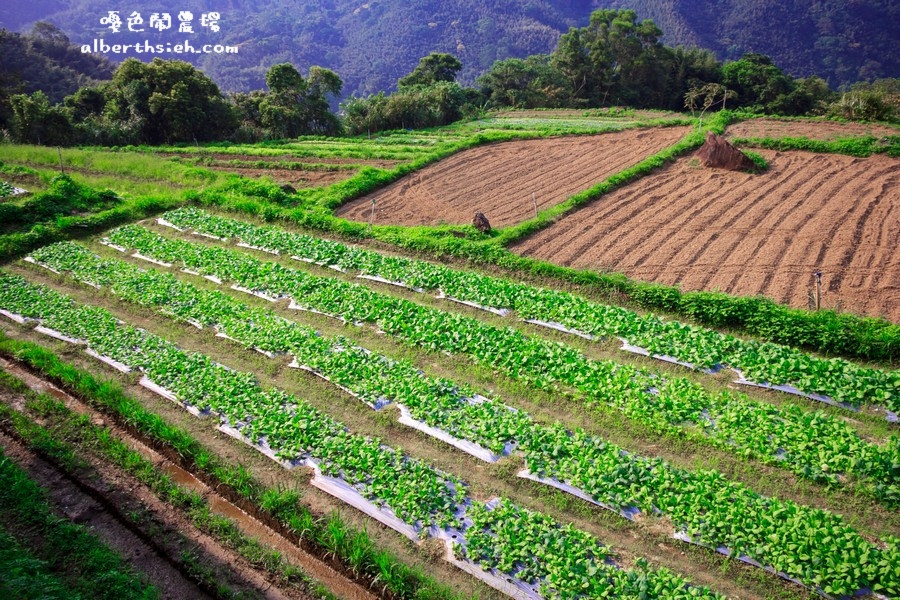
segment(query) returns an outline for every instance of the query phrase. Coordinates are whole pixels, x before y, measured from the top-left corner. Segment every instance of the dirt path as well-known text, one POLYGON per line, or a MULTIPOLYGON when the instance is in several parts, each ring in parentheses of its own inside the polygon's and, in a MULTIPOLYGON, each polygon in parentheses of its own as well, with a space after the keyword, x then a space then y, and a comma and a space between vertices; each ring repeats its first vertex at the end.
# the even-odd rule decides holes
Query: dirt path
MULTIPOLYGON (((122 428, 108 422, 103 415, 51 383, 31 373, 20 365, 0 356, 0 368, 24 381, 29 388, 40 393, 47 393, 62 401, 73 411, 90 416, 95 423, 101 423, 111 430, 113 434, 169 475, 181 486, 197 492, 206 498, 213 512, 227 517, 235 522, 243 533, 282 553, 292 564, 296 565, 338 597, 347 600, 374 600, 378 597, 346 577, 321 560, 295 545, 209 487, 199 479, 139 440, 122 428)), ((124 482, 134 498, 157 513, 157 517, 186 537, 198 544, 204 552, 217 559, 238 578, 245 581, 264 598, 308 598, 296 589, 283 589, 271 580, 271 576, 254 568, 233 551, 220 545, 216 540, 196 530, 193 525, 162 502, 140 484, 136 485, 116 472, 115 468, 97 465, 100 472, 114 483, 124 482)), ((209 597, 178 593, 167 598, 209 597)), ((101 514, 105 521, 114 520, 110 514, 101 514)), ((131 500, 126 494, 117 501, 122 502, 131 500)), ((135 561, 135 566, 144 573, 143 565, 135 561)), ((139 551, 136 556, 139 560, 145 553, 139 551)), ((123 552, 132 561, 131 552, 123 552)), ((139 545, 133 545, 135 549, 140 550, 139 545)))
POLYGON ((684 289, 719 290, 739 295, 764 295, 797 307, 806 307, 815 269, 823 271, 823 306, 888 317, 894 323, 900 319, 900 160, 878 155, 867 159, 811 153, 762 151, 772 168, 760 176, 694 167, 688 158, 605 196, 512 247, 516 252, 572 267, 619 271, 637 279, 679 285, 684 289))
POLYGON ((161 599, 178 599, 189 598, 208 599, 212 598, 189 579, 152 545, 135 532, 133 528, 110 512, 99 502, 48 463, 4 433, 0 432, 0 446, 8 457, 28 472, 31 478, 46 491, 48 501, 58 514, 87 528, 117 552, 152 584, 159 590, 161 599))
POLYGON ((375 222, 381 224, 424 225, 471 223, 475 211, 483 212, 494 227, 508 226, 533 217, 532 192, 539 210, 552 206, 663 149, 674 144, 689 131, 686 127, 639 129, 588 136, 574 136, 496 143, 463 151, 414 173, 378 191, 348 203, 337 211, 337 215, 351 220, 369 221, 372 201, 376 200, 375 222))
POLYGON ((847 123, 824 121, 759 119, 751 119, 727 126, 726 137, 735 138, 770 138, 801 137, 818 140, 833 140, 838 138, 871 135, 877 137, 900 135, 900 129, 878 124, 847 123))

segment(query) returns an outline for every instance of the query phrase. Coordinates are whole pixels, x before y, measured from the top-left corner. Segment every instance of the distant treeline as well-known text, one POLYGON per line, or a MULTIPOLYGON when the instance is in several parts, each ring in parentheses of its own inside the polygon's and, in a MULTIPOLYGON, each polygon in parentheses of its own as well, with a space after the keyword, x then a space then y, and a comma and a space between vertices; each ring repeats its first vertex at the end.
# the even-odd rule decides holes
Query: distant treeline
POLYGON ((596 10, 585 27, 569 29, 551 54, 497 61, 469 88, 456 82, 462 63, 452 55, 435 53, 422 58, 413 72, 399 80, 397 92, 350 99, 341 105, 341 115, 334 114, 329 104, 339 97, 344 83, 334 71, 313 66, 305 76, 290 64, 273 65, 266 73, 267 90, 224 95, 209 77, 185 61, 154 59, 150 64, 131 59, 122 62, 108 81, 95 82, 94 77, 103 77, 107 62, 86 60, 53 25, 39 24, 29 37, 0 31, 4 54, 18 47, 53 56, 60 78, 76 72, 88 82, 58 101, 60 83, 22 80, 22 74, 0 66, 0 131, 15 142, 61 145, 87 144, 98 145, 150 144, 228 140, 243 142, 311 135, 334 135, 442 125, 495 108, 588 108, 622 106, 701 112, 725 107, 760 113, 786 115, 829 115, 858 120, 894 121, 900 116, 900 79, 857 84, 838 94, 818 77, 796 79, 787 75, 763 54, 746 54, 739 60, 720 64, 709 50, 667 47, 660 42, 662 31, 650 20, 639 21, 634 10, 596 10), (39 90, 24 94, 22 87, 39 90))

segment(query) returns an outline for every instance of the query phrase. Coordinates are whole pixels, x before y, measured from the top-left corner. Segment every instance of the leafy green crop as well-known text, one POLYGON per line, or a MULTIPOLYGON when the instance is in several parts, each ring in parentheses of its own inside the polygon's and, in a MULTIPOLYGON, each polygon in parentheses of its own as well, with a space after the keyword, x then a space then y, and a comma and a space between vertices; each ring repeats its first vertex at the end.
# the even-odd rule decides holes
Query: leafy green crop
MULTIPOLYGON (((272 352, 289 352, 302 357, 335 382, 373 400, 383 395, 406 394, 422 414, 431 415, 434 426, 447 429, 463 439, 482 443, 486 440, 519 443, 530 471, 543 477, 549 476, 580 488, 602 504, 620 511, 635 506, 647 514, 661 512, 696 542, 714 548, 724 545, 811 585, 853 591, 877 581, 871 571, 849 577, 820 572, 817 567, 835 553, 862 561, 874 548, 834 514, 762 496, 711 471, 690 472, 657 460, 631 455, 616 446, 580 430, 570 432, 559 426, 536 426, 526 413, 509 411, 496 401, 474 404, 460 401, 459 390, 473 391, 446 380, 434 381, 410 368, 395 377, 389 360, 350 345, 346 340, 319 338, 310 329, 280 318, 269 311, 252 308, 220 292, 207 292, 164 273, 145 271, 121 260, 103 260, 79 244, 63 243, 45 248, 33 254, 41 263, 56 270, 70 272, 77 279, 111 289, 115 294, 173 317, 215 327, 249 348, 263 343, 272 352), (770 519, 771 514, 790 514, 790 520, 770 519), (787 547, 800 547, 802 551, 789 551, 787 547)), ((153 249, 139 243, 153 234, 138 228, 127 228, 111 234, 117 243, 139 244, 140 251, 152 253, 153 249)), ((200 252, 219 257, 218 264, 235 264, 227 258, 233 251, 188 244, 200 252)), ((260 268, 271 275, 274 263, 264 263, 260 268)))
POLYGON ((522 318, 557 322, 569 328, 597 336, 618 336, 655 354, 671 356, 701 369, 722 365, 740 369, 747 379, 763 383, 792 385, 805 392, 825 395, 842 404, 882 406, 900 413, 900 373, 862 367, 844 359, 816 357, 783 345, 741 339, 709 329, 665 320, 651 314, 643 316, 624 308, 601 304, 570 293, 551 290, 413 259, 386 255, 332 241, 289 232, 276 227, 254 225, 192 208, 183 208, 165 214, 164 219, 178 226, 226 238, 235 238, 250 245, 399 282, 427 290, 441 290, 448 296, 490 307, 512 309, 522 318))
MULTIPOLYGON (((278 449, 278 455, 288 461, 311 455, 319 460, 325 474, 342 477, 373 503, 391 508, 401 519, 411 524, 463 527, 468 511, 477 512, 479 506, 467 497, 464 482, 372 440, 346 431, 343 426, 298 398, 276 389, 262 390, 251 374, 234 371, 214 362, 204 355, 182 351, 172 344, 145 331, 118 322, 106 309, 78 305, 66 296, 44 286, 32 284, 21 277, 0 273, 0 308, 34 319, 64 334, 84 340, 91 348, 141 371, 176 394, 185 403, 210 410, 225 422, 238 427, 243 435, 278 449)), ((542 514, 527 512, 532 519, 540 519, 544 527, 555 532, 561 543, 544 548, 547 565, 564 565, 569 560, 567 546, 604 547, 587 534, 542 514)), ((644 579, 685 583, 667 571, 605 569, 623 590, 638 591, 644 579)), ((567 578, 561 568, 552 571, 543 568, 527 575, 532 578, 547 578, 547 586, 557 586, 567 578)), ((692 596, 718 598, 722 597, 705 588, 691 587, 692 596)), ((477 528, 468 527, 465 535, 477 538, 477 528)), ((74 261, 84 267, 86 258, 83 254, 74 261)), ((519 569, 510 569, 509 574, 520 578, 519 569)), ((509 510, 523 510, 506 501, 509 510)), ((478 547, 487 549, 487 541, 481 540, 478 547)), ((581 563, 575 562, 572 568, 581 569, 581 563)))
MULTIPOLYGON (((526 335, 512 328, 498 328, 478 320, 424 306, 334 278, 316 276, 272 262, 262 261, 236 250, 165 238, 140 227, 130 226, 110 232, 109 240, 165 261, 181 264, 192 271, 238 282, 242 287, 290 298, 299 305, 349 320, 372 322, 388 334, 427 350, 460 354, 529 385, 555 391, 575 390, 588 401, 607 404, 663 433, 681 435, 699 430, 700 438, 745 457, 756 457, 814 480, 838 484, 841 472, 867 479, 868 491, 889 505, 900 501, 900 475, 892 465, 900 464, 900 443, 893 442, 882 447, 862 439, 848 424, 818 412, 808 412, 795 405, 781 408, 732 392, 713 394, 684 378, 661 379, 653 373, 608 361, 591 360, 569 346, 526 335)), ((213 230, 213 236, 227 232, 213 230)))

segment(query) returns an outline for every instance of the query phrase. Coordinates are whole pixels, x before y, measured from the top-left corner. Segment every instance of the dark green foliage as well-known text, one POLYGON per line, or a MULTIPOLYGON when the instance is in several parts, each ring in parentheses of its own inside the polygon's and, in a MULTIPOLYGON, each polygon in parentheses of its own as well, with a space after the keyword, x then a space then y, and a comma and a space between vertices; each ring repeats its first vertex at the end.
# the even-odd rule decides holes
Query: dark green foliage
POLYGON ((895 76, 900 70, 900 49, 896 43, 900 4, 881 0, 820 0, 812 3, 807 0, 663 0, 609 0, 603 5, 610 8, 630 8, 655 21, 665 32, 664 41, 674 45, 697 46, 710 49, 721 60, 737 60, 748 52, 767 54, 787 73, 796 77, 819 76, 835 89, 859 81, 895 76))
POLYGON ((416 86, 426 86, 441 82, 454 82, 463 64, 453 55, 444 53, 432 53, 420 59, 415 69, 408 75, 398 80, 398 88, 416 86))
POLYGON ((659 40, 663 32, 650 20, 639 21, 634 11, 597 10, 591 14, 589 26, 579 29, 572 29, 561 37, 552 59, 554 65, 571 84, 572 98, 591 106, 618 104, 637 106, 662 106, 668 71, 661 59, 666 52, 659 40))
MULTIPOLYGON (((328 96, 339 97, 343 85, 341 79, 333 71, 314 66, 306 79, 290 64, 284 63, 273 66, 268 70, 266 78, 269 93, 261 97, 258 105, 260 124, 267 129, 270 136, 277 138, 289 138, 310 134, 334 135, 340 133, 342 128, 339 120, 330 110, 328 96)), ((246 107, 252 107, 253 96, 243 99, 246 107)))
MULTIPOLYGON (((68 38, 60 29, 46 22, 37 22, 29 34, 22 34, 0 29, 0 105, 12 94, 43 91, 51 103, 58 103, 67 95, 74 93, 78 88, 111 78, 114 68, 113 63, 101 56, 82 53, 77 45, 71 43, 68 38)), ((5 126, 0 116, 0 128, 5 126)))
POLYGON ((751 53, 736 61, 725 64, 722 69, 722 82, 728 89, 737 92, 737 98, 734 102, 734 106, 741 107, 747 107, 758 112, 779 112, 774 109, 786 103, 784 98, 793 91, 794 86, 793 81, 776 66, 769 57, 759 54, 751 53))
POLYGON ((48 563, 34 556, 29 549, 21 545, 11 536, 0 527, 0 596, 25 600, 66 600, 73 597, 63 582, 51 572, 48 563))
POLYGON ((187 141, 193 142, 217 139, 225 132, 230 132, 235 128, 234 116, 218 88, 207 76, 185 61, 155 59, 149 63, 143 63, 135 59, 127 59, 116 70, 111 84, 105 93, 107 100, 105 112, 108 119, 125 124, 137 140, 153 144, 187 141))
POLYGON ((828 113, 832 116, 849 119, 858 120, 899 122, 900 118, 900 77, 891 79, 881 79, 871 83, 862 82, 852 86, 850 90, 844 93, 828 107, 828 113))
POLYGON ((551 65, 549 55, 534 55, 523 59, 513 58, 495 62, 485 74, 478 78, 477 83, 483 96, 491 106, 500 107, 505 106, 519 108, 550 108, 571 105, 572 81, 566 78, 561 70, 551 65))
POLYGON ((11 131, 17 141, 29 143, 66 146, 72 144, 74 137, 74 130, 65 113, 57 106, 51 106, 47 97, 41 90, 30 95, 22 94, 17 94, 10 97, 8 102, 12 115, 10 119, 11 131))
POLYGON ((418 85, 405 87, 388 96, 382 93, 366 98, 354 98, 343 104, 346 128, 350 134, 371 133, 395 129, 415 129, 449 124, 462 118, 469 95, 458 83, 442 81, 429 85, 418 85))

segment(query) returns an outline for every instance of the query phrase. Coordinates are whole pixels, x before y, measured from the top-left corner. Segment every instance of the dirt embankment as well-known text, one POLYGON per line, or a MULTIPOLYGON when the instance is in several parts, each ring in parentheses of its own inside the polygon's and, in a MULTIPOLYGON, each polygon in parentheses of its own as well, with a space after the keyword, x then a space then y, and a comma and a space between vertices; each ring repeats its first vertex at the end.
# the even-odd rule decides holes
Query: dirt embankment
POLYGON ((774 138, 799 137, 817 140, 832 140, 840 138, 864 136, 869 135, 877 137, 900 135, 900 128, 893 128, 885 125, 858 123, 845 123, 825 121, 786 120, 766 119, 751 119, 728 126, 725 135, 729 138, 774 138))
POLYGON ((823 306, 900 320, 900 160, 879 155, 866 159, 811 153, 761 151, 772 167, 762 175, 715 171, 693 165, 689 157, 603 197, 514 246, 514 251, 572 267, 619 271, 637 279, 679 285, 684 289, 720 290, 739 295, 764 295, 797 307, 807 307, 815 269, 823 272, 823 306))
POLYGON ((538 210, 552 206, 663 149, 674 144, 690 130, 686 126, 622 131, 600 135, 563 137, 498 143, 466 150, 418 171, 378 191, 349 203, 337 211, 338 216, 357 221, 369 221, 372 201, 376 201, 375 222, 380 224, 425 225, 470 223, 476 210, 483 212, 494 227, 504 227, 530 218, 534 215, 533 194, 538 210))

